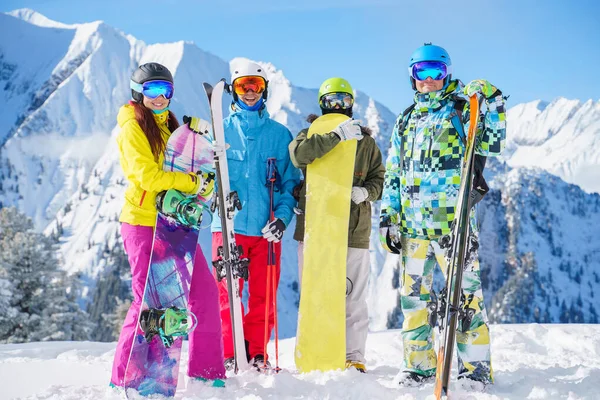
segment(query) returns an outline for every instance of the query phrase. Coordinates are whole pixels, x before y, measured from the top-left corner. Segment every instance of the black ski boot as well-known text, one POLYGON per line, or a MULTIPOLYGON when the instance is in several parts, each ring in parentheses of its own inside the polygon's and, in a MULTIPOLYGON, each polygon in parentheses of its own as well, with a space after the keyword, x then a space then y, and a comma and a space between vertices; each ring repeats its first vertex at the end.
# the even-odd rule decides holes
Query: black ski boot
POLYGON ((271 369, 271 365, 269 361, 265 359, 264 355, 260 354, 258 354, 250 361, 253 367, 256 368, 259 372, 263 372, 268 371, 271 369))
POLYGON ((228 371, 233 371, 235 366, 235 361, 234 357, 231 357, 224 360, 224 366, 227 372, 228 371))
POLYGON ((396 376, 396 380, 399 386, 404 387, 415 387, 420 386, 427 383, 433 383, 436 376, 427 376, 421 375, 411 371, 402 371, 396 376))
POLYGON ((462 375, 457 377, 460 385, 465 391, 472 392, 483 392, 486 390, 487 386, 491 382, 477 379, 473 376, 467 375, 462 375))

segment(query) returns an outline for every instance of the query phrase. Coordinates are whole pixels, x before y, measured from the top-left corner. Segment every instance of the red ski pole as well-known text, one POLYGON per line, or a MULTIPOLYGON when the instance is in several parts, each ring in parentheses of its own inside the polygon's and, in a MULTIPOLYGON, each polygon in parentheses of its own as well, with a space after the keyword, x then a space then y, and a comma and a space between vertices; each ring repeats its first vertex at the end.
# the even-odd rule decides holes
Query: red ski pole
POLYGON ((275 266, 275 257, 273 249, 273 245, 271 242, 271 251, 273 263, 273 272, 275 275, 274 279, 272 279, 272 286, 274 309, 274 316, 275 338, 276 362, 274 370, 275 372, 279 372, 281 369, 279 368, 278 357, 279 353, 278 346, 278 329, 277 306, 277 292, 276 288, 277 276, 275 266))
MULTIPOLYGON (((269 242, 268 247, 267 274, 266 299, 267 303, 265 313, 265 341, 264 348, 266 357, 267 351, 267 346, 269 338, 268 332, 270 304, 271 300, 273 303, 274 320, 275 332, 276 363, 274 371, 279 373, 280 369, 278 363, 278 334, 277 311, 277 297, 276 289, 277 277, 275 255, 273 242, 269 242)), ((267 161, 267 181, 266 185, 269 187, 270 209, 269 222, 275 220, 274 213, 273 203, 274 195, 274 190, 277 174, 275 162, 276 158, 269 158, 267 161)))
MULTIPOLYGON (((268 358, 267 347, 269 339, 269 331, 268 327, 270 306, 270 298, 271 274, 271 267, 268 263, 267 268, 267 276, 266 295, 265 318, 264 344, 264 362, 263 369, 266 370, 267 368, 267 362, 268 358)), ((269 242, 269 249, 271 246, 271 242, 269 242)))

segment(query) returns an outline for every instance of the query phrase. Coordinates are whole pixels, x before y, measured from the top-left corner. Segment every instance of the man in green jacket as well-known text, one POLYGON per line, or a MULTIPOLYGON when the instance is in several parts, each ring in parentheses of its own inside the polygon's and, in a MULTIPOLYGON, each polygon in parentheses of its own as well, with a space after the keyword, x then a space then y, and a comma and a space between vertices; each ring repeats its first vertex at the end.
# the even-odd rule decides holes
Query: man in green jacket
MULTIPOLYGON (((306 175, 306 166, 329 152, 339 143, 345 140, 358 140, 357 145, 351 201, 350 217, 348 231, 347 275, 349 292, 346 298, 346 368, 353 367, 362 372, 366 372, 364 355, 368 328, 368 312, 366 298, 370 263, 369 250, 371 226, 371 202, 381 199, 385 170, 382 161, 382 155, 368 128, 360 126, 358 121, 349 119, 344 121, 330 133, 323 135, 314 135, 307 139, 308 129, 303 129, 289 146, 292 163, 306 175)), ((341 78, 330 78, 323 83, 319 91, 319 102, 323 114, 338 113, 352 117, 353 91, 349 83, 341 78)), ((304 226, 305 222, 304 213, 306 202, 306 187, 303 181, 299 189, 299 205, 297 211, 297 220, 294 239, 298 241, 299 276, 302 277, 304 226)), ((318 116, 310 115, 307 122, 312 123, 318 116)))

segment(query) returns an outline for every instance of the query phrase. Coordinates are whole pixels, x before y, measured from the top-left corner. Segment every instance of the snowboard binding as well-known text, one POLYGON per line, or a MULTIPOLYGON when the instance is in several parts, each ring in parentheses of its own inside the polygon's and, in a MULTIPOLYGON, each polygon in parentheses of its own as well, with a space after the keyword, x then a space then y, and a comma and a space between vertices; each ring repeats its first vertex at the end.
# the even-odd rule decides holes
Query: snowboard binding
POLYGON ((209 212, 207 213, 209 217, 207 223, 204 220, 203 215, 205 210, 208 211, 208 207, 197 195, 187 195, 175 189, 168 189, 170 190, 160 192, 156 198, 156 202, 157 210, 164 215, 175 219, 180 223, 189 227, 196 227, 200 229, 208 227, 212 221, 212 214, 209 212))
POLYGON ((180 309, 175 307, 164 309, 149 309, 142 311, 139 322, 145 338, 149 344, 156 335, 159 336, 165 347, 169 347, 173 344, 176 337, 186 335, 196 327, 197 323, 197 317, 187 309, 180 309))

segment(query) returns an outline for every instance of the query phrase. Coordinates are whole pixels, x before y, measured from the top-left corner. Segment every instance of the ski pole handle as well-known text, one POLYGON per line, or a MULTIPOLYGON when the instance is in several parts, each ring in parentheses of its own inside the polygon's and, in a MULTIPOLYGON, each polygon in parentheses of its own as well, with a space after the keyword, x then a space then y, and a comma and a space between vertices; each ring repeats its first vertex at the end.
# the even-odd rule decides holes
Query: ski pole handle
POLYGON ((268 186, 275 183, 277 176, 276 162, 276 158, 271 157, 267 159, 267 167, 266 182, 266 186, 268 186))

